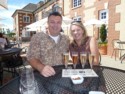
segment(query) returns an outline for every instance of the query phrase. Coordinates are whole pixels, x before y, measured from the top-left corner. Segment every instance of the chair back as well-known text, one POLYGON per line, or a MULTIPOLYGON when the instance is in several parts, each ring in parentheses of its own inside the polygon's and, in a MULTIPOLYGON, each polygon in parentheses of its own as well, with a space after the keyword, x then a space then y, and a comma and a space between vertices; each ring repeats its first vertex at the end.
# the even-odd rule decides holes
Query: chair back
POLYGON ((99 66, 101 63, 101 55, 99 51, 99 66))
POLYGON ((4 62, 4 66, 3 67, 11 68, 15 68, 23 65, 23 61, 21 55, 20 57, 20 53, 21 51, 14 53, 2 56, 2 62, 4 62))
POLYGON ((118 42, 122 42, 118 39, 113 39, 112 42, 113 49, 123 49, 123 45, 118 43, 118 42))

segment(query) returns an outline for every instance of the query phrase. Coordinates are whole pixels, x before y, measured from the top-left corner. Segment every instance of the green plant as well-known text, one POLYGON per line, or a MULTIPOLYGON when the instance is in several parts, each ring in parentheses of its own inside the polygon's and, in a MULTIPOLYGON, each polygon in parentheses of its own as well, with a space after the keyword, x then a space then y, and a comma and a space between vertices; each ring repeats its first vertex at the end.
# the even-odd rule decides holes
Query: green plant
POLYGON ((98 46, 100 47, 101 46, 107 46, 107 41, 103 42, 98 42, 98 46))
POLYGON ((107 31, 106 26, 107 25, 103 24, 100 29, 100 36, 101 42, 105 42, 107 37, 107 31))

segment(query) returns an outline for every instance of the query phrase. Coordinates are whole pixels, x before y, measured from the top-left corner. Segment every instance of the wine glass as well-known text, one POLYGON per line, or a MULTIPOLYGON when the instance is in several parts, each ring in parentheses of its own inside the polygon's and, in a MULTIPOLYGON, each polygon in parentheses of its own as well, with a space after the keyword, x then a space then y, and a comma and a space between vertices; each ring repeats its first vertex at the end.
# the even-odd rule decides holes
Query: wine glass
POLYGON ((76 69, 76 67, 78 60, 78 52, 72 52, 72 56, 73 64, 74 69, 76 69))
POLYGON ((23 94, 35 94, 35 89, 36 85, 33 72, 32 68, 25 68, 27 69, 22 69, 20 79, 20 88, 19 86, 20 90, 20 93, 23 94))
POLYGON ((93 66, 93 62, 94 58, 95 55, 93 54, 89 54, 89 63, 92 70, 93 66))
POLYGON ((87 54, 82 52, 80 54, 80 59, 82 66, 82 68, 84 68, 87 58, 87 54))
POLYGON ((66 70, 68 67, 69 56, 69 52, 64 52, 63 55, 63 59, 66 70))

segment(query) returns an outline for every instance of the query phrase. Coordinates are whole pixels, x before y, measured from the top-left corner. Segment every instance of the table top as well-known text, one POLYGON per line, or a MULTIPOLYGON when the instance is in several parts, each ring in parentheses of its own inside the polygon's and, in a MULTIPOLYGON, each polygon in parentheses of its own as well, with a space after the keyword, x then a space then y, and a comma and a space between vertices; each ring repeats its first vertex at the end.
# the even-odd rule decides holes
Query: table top
POLYGON ((125 41, 120 41, 116 43, 122 44, 125 44, 125 41))
MULTIPOLYGON (((82 84, 76 85, 73 84, 70 78, 63 78, 61 77, 62 69, 63 68, 65 67, 59 66, 58 67, 54 67, 54 68, 56 71, 56 75, 51 77, 46 78, 41 75, 36 71, 34 72, 35 78, 37 82, 39 89, 40 93, 43 94, 88 94, 88 92, 92 90, 97 91, 102 91, 109 94, 124 94, 125 92, 125 79, 124 81, 125 75, 125 71, 123 71, 116 69, 105 67, 100 66, 98 67, 94 67, 95 72, 100 76, 98 77, 92 77, 84 78, 84 82, 82 84)), ((19 91, 19 87, 20 81, 19 83, 20 77, 18 77, 14 79, 0 88, 0 94, 20 94, 19 91)))
POLYGON ((0 56, 1 56, 14 53, 21 51, 21 48, 11 48, 7 49, 0 51, 0 56))

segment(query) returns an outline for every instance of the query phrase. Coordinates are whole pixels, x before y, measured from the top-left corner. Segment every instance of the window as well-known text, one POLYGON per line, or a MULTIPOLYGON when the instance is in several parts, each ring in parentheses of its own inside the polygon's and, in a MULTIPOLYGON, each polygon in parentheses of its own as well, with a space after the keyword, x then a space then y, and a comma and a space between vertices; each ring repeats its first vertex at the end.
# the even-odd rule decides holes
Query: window
POLYGON ((81 0, 73 0, 73 8, 80 6, 81 6, 81 0))
POLYGON ((99 14, 99 19, 105 21, 109 20, 108 19, 108 10, 101 10, 99 14))
POLYGON ((30 17, 28 16, 23 16, 23 22, 26 23, 30 23, 30 17))
POLYGON ((36 13, 35 17, 35 21, 38 21, 38 15, 36 13))
POLYGON ((74 17, 73 20, 76 21, 81 21, 81 17, 79 15, 78 17, 74 17))

